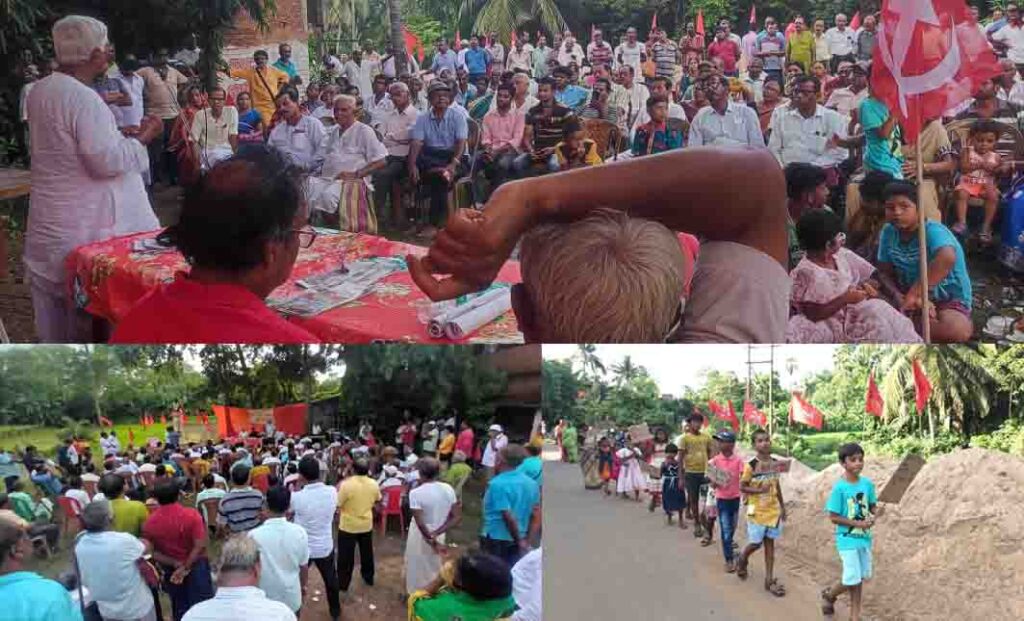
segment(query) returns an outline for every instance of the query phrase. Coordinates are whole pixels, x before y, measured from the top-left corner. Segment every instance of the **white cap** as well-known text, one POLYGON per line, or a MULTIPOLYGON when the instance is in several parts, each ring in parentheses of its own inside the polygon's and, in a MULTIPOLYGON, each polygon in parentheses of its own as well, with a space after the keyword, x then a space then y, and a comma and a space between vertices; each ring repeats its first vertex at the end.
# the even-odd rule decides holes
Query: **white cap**
POLYGON ((503 430, 502 426, 497 424, 494 424, 489 427, 489 431, 492 431, 496 432, 501 433, 503 430))

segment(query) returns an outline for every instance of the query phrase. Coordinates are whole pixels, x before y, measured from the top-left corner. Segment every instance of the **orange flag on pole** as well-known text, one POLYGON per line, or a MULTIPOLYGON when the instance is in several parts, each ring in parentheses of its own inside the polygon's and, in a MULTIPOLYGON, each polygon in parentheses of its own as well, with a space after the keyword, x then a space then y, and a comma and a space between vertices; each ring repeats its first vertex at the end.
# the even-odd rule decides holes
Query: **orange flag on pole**
POLYGON ((884 412, 884 402, 873 376, 873 373, 870 373, 868 382, 865 407, 865 412, 872 414, 877 417, 882 417, 884 412))
POLYGON ((915 388, 915 394, 916 408, 919 415, 923 410, 932 392, 932 386, 918 359, 914 359, 913 364, 913 372, 915 388))
POLYGON ((705 36, 705 29, 704 20, 703 16, 702 9, 699 9, 696 24, 696 32, 702 36, 705 36))

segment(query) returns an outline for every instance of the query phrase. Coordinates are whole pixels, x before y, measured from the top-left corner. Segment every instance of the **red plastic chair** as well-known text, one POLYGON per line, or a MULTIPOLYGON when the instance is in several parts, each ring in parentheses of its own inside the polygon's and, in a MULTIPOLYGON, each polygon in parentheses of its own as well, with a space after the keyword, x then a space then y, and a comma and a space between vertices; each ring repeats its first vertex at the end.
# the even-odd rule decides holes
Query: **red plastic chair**
POLYGON ((252 478, 252 487, 259 490, 265 494, 269 488, 269 476, 265 474, 261 474, 252 478))
POLYGON ((400 520, 401 533, 404 539, 405 532, 404 519, 404 512, 402 506, 402 493, 403 489, 400 485, 383 489, 384 501, 380 513, 380 534, 381 538, 385 535, 388 516, 398 516, 400 520))
POLYGON ((68 534, 68 526, 73 520, 77 527, 75 533, 82 527, 80 519, 80 514, 82 508, 78 500, 62 495, 55 497, 63 515, 62 530, 64 534, 68 534))

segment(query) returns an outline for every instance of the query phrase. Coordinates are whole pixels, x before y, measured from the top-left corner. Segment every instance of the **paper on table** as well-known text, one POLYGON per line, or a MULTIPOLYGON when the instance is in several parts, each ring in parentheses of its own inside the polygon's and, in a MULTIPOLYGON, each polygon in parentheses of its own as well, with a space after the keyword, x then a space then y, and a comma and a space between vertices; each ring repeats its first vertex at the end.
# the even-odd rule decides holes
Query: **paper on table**
POLYGON ((448 321, 445 326, 445 335, 452 340, 460 339, 497 318, 511 309, 511 289, 502 288, 497 295, 483 304, 448 321))
POLYGON ((282 300, 269 300, 268 305, 285 314, 304 316, 314 316, 332 308, 346 304, 365 295, 374 289, 381 280, 391 274, 405 269, 405 262, 400 258, 389 257, 360 260, 349 264, 346 272, 337 271, 322 273, 296 282, 310 291, 282 300))
POLYGON ((507 291, 507 287, 499 285, 491 288, 468 299, 465 303, 446 307, 441 306, 444 310, 432 318, 428 324, 428 334, 433 338, 444 338, 446 331, 446 325, 462 315, 482 306, 493 300, 498 299, 503 291, 507 291))

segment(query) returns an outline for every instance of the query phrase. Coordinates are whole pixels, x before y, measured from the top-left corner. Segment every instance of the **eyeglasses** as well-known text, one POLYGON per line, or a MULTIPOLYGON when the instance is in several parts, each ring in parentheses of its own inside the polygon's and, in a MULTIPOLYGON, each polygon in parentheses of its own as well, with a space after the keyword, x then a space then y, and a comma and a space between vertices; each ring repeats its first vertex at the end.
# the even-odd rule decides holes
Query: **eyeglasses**
POLYGON ((317 236, 317 232, 309 226, 307 226, 300 229, 290 229, 291 232, 296 233, 299 243, 299 247, 305 249, 311 247, 317 236))

